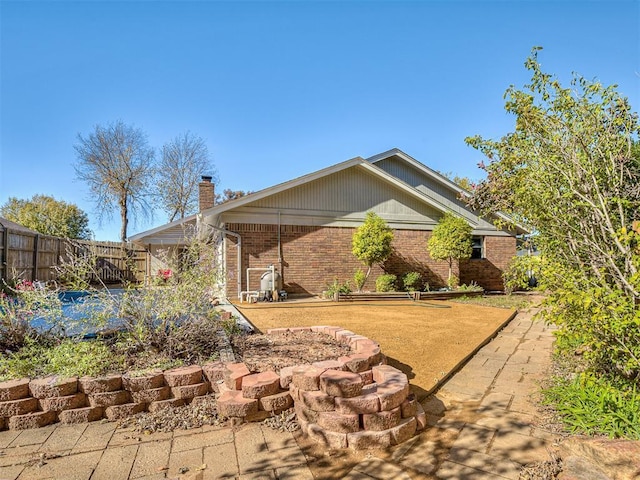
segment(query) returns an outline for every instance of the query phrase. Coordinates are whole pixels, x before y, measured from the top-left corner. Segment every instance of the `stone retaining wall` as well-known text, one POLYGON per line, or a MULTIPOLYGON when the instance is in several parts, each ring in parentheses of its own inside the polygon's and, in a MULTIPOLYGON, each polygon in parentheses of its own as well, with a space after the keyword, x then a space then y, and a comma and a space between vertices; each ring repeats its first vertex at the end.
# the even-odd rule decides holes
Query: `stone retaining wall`
POLYGON ((266 333, 307 330, 326 334, 350 346, 352 353, 337 359, 284 368, 278 374, 270 371, 259 373, 251 373, 244 363, 211 363, 201 366, 195 365, 148 373, 143 376, 115 375, 101 377, 63 378, 55 376, 35 380, 19 379, 0 383, 0 429, 20 429, 41 427, 58 421, 67 424, 95 421, 103 418, 118 420, 143 411, 153 412, 166 408, 199 401, 210 393, 216 393, 218 413, 235 421, 252 421, 261 420, 294 406, 303 432, 328 447, 361 449, 394 445, 407 440, 427 425, 424 410, 409 391, 409 383, 405 374, 387 364, 377 342, 338 327, 319 326, 307 328, 273 329, 266 333))
POLYGON ((339 327, 327 326, 318 326, 309 328, 271 329, 267 334, 289 331, 308 330, 329 335, 351 347, 351 354, 336 359, 283 368, 278 375, 272 372, 252 374, 243 363, 226 364, 224 379, 218 385, 221 392, 217 405, 219 413, 227 417, 248 420, 259 420, 293 405, 302 431, 316 441, 330 448, 344 448, 361 449, 386 447, 404 442, 426 427, 426 416, 421 406, 409 391, 409 383, 406 375, 396 368, 388 366, 378 344, 372 340, 339 327))
POLYGON ((33 380, 27 379, 13 380, 0 383, 0 429, 21 429, 42 427, 58 421, 67 424, 95 421, 104 418, 111 420, 118 420, 143 411, 157 411, 170 406, 178 406, 194 401, 216 390, 219 373, 224 370, 224 363, 213 363, 202 366, 195 365, 147 373, 143 376, 115 375, 100 377, 65 378, 54 376, 33 380))

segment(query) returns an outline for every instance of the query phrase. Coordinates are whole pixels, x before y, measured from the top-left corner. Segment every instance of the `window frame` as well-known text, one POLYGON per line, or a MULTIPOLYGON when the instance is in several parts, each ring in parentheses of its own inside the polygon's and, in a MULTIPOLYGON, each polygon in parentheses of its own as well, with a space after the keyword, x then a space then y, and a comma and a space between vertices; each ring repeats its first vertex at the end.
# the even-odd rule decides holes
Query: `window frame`
POLYGON ((470 259, 473 260, 482 260, 486 258, 485 245, 485 235, 472 235, 472 253, 470 259), (474 252, 479 251, 481 256, 474 256, 474 252), (477 241, 479 241, 479 245, 475 245, 477 241))

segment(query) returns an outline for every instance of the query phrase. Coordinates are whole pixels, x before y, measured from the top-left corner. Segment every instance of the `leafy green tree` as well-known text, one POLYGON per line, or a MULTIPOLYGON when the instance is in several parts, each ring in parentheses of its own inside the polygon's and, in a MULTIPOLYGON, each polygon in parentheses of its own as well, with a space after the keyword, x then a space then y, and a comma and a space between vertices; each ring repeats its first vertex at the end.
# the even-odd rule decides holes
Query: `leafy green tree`
POLYGON ((149 202, 153 185, 154 163, 154 150, 148 146, 146 135, 142 130, 119 121, 105 126, 97 125, 92 133, 86 136, 78 135, 78 142, 75 146, 77 157, 75 168, 77 178, 86 182, 89 187, 100 220, 110 217, 115 209, 119 211, 121 222, 120 238, 122 242, 126 242, 128 225, 132 215, 151 216, 152 210, 149 202))
POLYGON ((19 199, 11 196, 6 203, 0 209, 0 215, 7 219, 43 234, 64 238, 81 239, 88 239, 92 238, 92 232, 89 228, 89 220, 87 214, 74 204, 59 200, 51 196, 36 194, 30 199, 19 199))
POLYGON ((456 175, 451 172, 443 172, 439 171, 440 174, 450 180, 457 185, 468 191, 472 191, 474 189, 477 182, 468 177, 456 175))
POLYGON ((392 252, 392 243, 394 236, 392 229, 387 225, 386 221, 373 212, 369 211, 366 215, 364 223, 356 230, 352 238, 352 253, 367 266, 366 277, 363 286, 368 278, 374 265, 382 263, 389 258, 392 252))
POLYGON ((452 267, 455 260, 467 259, 471 257, 472 251, 472 228, 467 221, 462 218, 447 212, 440 219, 427 242, 427 246, 430 256, 436 260, 446 260, 448 263, 448 284, 452 284, 452 267))
POLYGON ((489 161, 484 167, 488 177, 476 187, 471 205, 485 212, 500 210, 537 232, 536 244, 543 257, 543 287, 551 291, 546 302, 545 317, 560 326, 560 344, 581 344, 593 371, 637 384, 640 380, 640 231, 640 168, 635 140, 639 131, 638 116, 632 110, 627 99, 620 95, 615 88, 574 75, 570 88, 563 87, 556 77, 542 71, 537 56, 539 48, 535 48, 525 64, 531 75, 531 81, 520 90, 513 86, 506 91, 506 111, 516 116, 515 130, 498 140, 488 140, 478 136, 467 138, 467 143, 484 153, 489 161))

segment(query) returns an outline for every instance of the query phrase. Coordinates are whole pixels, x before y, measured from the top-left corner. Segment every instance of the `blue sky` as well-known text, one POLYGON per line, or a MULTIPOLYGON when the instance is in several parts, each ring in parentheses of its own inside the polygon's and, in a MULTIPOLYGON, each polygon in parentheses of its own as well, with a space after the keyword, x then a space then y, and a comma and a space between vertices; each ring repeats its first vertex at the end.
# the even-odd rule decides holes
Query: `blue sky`
MULTIPOLYGON (((521 86, 529 79, 523 64, 533 45, 544 46, 539 58, 545 70, 568 82, 573 71, 606 84, 616 83, 637 112, 640 101, 640 2, 636 0, 582 1, 382 1, 194 2, 0 1, 0 205, 10 197, 27 198, 40 192, 76 204, 88 213, 97 240, 118 240, 119 216, 99 227, 86 186, 75 179, 73 166, 78 132, 86 136, 96 125, 121 120, 144 130, 155 149, 187 130, 205 138, 219 175, 218 189, 259 190, 357 156, 366 157, 396 147, 436 170, 479 179, 479 154, 464 144, 464 137, 476 134, 496 138, 512 130, 514 119, 504 113, 503 93, 510 84, 521 86)), ((157 212, 154 221, 130 226, 129 235, 167 222, 164 213, 157 212)))

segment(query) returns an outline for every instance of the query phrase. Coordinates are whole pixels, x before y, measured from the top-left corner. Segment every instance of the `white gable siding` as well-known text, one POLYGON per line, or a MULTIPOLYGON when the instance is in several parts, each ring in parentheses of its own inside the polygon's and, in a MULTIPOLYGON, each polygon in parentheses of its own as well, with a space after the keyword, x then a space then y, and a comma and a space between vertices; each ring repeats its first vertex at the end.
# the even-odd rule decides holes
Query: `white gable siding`
POLYGON ((497 230, 493 224, 475 214, 467 207, 465 203, 458 198, 458 193, 452 190, 445 185, 435 180, 400 158, 393 156, 376 162, 375 165, 383 170, 399 179, 428 196, 432 196, 436 195, 444 198, 450 208, 454 211, 458 211, 465 210, 471 213, 475 224, 474 227, 477 233, 491 232, 497 230))
POLYGON ((278 210, 281 216, 280 222, 290 224, 348 226, 361 222, 367 211, 373 211, 383 217, 391 224, 418 223, 427 229, 436 224, 441 215, 439 211, 426 205, 418 198, 406 193, 399 192, 397 188, 362 168, 353 167, 256 201, 222 215, 227 223, 243 222, 248 223, 276 223, 278 210))
POLYGON ((144 239, 142 243, 150 245, 164 246, 179 245, 185 244, 185 239, 189 236, 194 234, 195 230, 195 219, 190 222, 187 222, 170 227, 156 233, 144 239))

